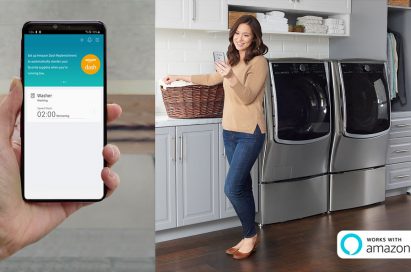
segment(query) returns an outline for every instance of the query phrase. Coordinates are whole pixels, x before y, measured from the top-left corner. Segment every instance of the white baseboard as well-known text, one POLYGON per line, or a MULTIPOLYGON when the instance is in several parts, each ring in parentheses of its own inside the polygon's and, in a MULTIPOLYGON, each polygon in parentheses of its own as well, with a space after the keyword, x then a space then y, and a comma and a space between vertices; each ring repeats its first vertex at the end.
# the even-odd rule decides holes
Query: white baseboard
POLYGON ((240 226, 241 224, 237 217, 233 217, 229 218, 203 223, 197 224, 160 231, 156 231, 155 240, 156 243, 190 236, 202 234, 210 232, 215 231, 226 229, 240 226))

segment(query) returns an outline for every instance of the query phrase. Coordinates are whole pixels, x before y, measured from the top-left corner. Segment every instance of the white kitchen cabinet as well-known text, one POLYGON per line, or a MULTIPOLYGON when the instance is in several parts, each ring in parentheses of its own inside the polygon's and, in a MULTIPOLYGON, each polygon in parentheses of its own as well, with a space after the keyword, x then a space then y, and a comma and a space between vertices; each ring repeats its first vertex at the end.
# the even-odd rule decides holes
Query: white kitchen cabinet
MULTIPOLYGON (((220 198, 219 196, 220 202, 220 218, 226 218, 236 216, 235 211, 231 203, 224 193, 224 188, 226 176, 229 169, 229 165, 227 160, 225 150, 224 151, 223 130, 221 124, 219 127, 219 185, 220 191, 219 189, 220 198)), ((251 170, 251 175, 253 183, 252 185, 256 212, 258 212, 258 159, 251 170)))
POLYGON ((156 230, 160 230, 177 227, 176 212, 176 176, 175 174, 176 170, 175 137, 175 127, 165 127, 163 128, 156 128, 155 133, 155 210, 155 224, 156 230))
POLYGON ((295 4, 294 1, 290 0, 256 0, 252 1, 248 0, 228 0, 228 5, 233 6, 237 6, 254 8, 259 9, 268 9, 287 10, 291 10, 295 8, 295 4))
MULTIPOLYGON (((226 197, 224 191, 224 183, 228 168, 228 163, 225 156, 221 125, 217 124, 175 126, 156 128, 155 167, 155 226, 157 231, 237 216, 230 202, 226 197)), ((258 212, 258 162, 256 162, 251 171, 253 183, 253 191, 256 208, 258 212)))
POLYGON ((156 128, 155 169, 155 211, 156 231, 219 219, 218 156, 218 124, 208 124, 206 125, 198 125, 156 128))
POLYGON ((182 226, 214 220, 219 218, 218 179, 218 124, 204 125, 182 126, 176 128, 177 146, 177 165, 176 169, 177 185, 177 226, 182 226))
POLYGON ((228 9, 227 0, 156 0, 156 28, 185 29, 219 30, 226 30, 228 27, 228 9))
POLYGON ((226 30, 228 27, 228 6, 226 0, 189 0, 189 9, 190 13, 189 22, 189 28, 192 29, 217 30, 226 30))
POLYGON ((228 171, 229 165, 227 160, 225 151, 224 147, 223 134, 223 130, 221 125, 219 125, 219 187, 220 213, 220 217, 222 218, 226 218, 236 216, 235 210, 234 209, 229 200, 226 196, 224 191, 225 179, 228 171))
POLYGON ((320 13, 337 14, 347 14, 351 13, 351 0, 274 0, 276 1, 268 0, 257 0, 253 1, 241 0, 228 0, 228 5, 233 6, 250 7, 248 8, 262 9, 266 11, 269 10, 276 10, 293 11, 298 13, 307 11, 308 12, 320 13))
POLYGON ((386 162, 387 166, 386 177, 386 190, 389 190, 401 188, 411 187, 411 112, 392 112, 390 134, 386 162))
POLYGON ((332 14, 350 14, 351 12, 351 0, 294 0, 295 6, 294 8, 297 10, 309 11, 314 12, 322 12, 332 14))
POLYGON ((166 28, 183 29, 188 27, 188 20, 189 16, 188 11, 188 0, 155 0, 155 27, 160 28, 166 28))

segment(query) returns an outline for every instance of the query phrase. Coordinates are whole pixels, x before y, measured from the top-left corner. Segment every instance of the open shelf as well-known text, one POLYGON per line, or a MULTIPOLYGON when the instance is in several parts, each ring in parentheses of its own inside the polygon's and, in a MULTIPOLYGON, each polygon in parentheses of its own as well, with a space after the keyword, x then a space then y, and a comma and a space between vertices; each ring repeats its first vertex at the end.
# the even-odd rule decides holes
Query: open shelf
POLYGON ((388 9, 391 10, 411 10, 411 7, 396 6, 388 5, 388 9))
MULTIPOLYGON (((263 32, 263 34, 268 34, 283 35, 287 35, 306 36, 313 36, 332 37, 347 37, 350 35, 346 34, 332 34, 314 33, 296 32, 263 32)), ((206 31, 209 33, 217 33, 228 32, 231 30, 229 29, 225 30, 216 30, 206 31)))

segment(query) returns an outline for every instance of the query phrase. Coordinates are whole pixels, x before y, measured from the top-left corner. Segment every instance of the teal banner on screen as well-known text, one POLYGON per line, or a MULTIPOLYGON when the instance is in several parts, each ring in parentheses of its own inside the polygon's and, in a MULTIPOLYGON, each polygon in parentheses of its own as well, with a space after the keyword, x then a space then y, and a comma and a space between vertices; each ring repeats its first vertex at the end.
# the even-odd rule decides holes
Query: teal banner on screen
POLYGON ((104 36, 101 34, 25 34, 24 37, 24 82, 25 86, 53 86, 57 87, 72 86, 104 86, 104 36))

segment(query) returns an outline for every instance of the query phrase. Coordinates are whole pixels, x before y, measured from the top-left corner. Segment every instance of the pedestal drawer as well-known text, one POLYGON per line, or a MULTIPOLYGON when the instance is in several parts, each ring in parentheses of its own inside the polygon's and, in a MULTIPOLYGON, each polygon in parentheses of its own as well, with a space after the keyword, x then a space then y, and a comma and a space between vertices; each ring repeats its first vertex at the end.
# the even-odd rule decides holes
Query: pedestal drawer
POLYGON ((398 119, 392 119, 391 122, 390 134, 390 138, 395 138, 406 137, 411 136, 411 118, 400 118, 398 119))
POLYGON ((401 138, 389 139, 387 154, 387 158, 386 163, 388 164, 406 162, 411 162, 411 137, 403 137, 405 138, 401 138))
POLYGON ((386 189, 389 190, 394 189, 411 186, 411 162, 407 162, 403 163, 400 163, 391 165, 387 165, 387 170, 386 189))

